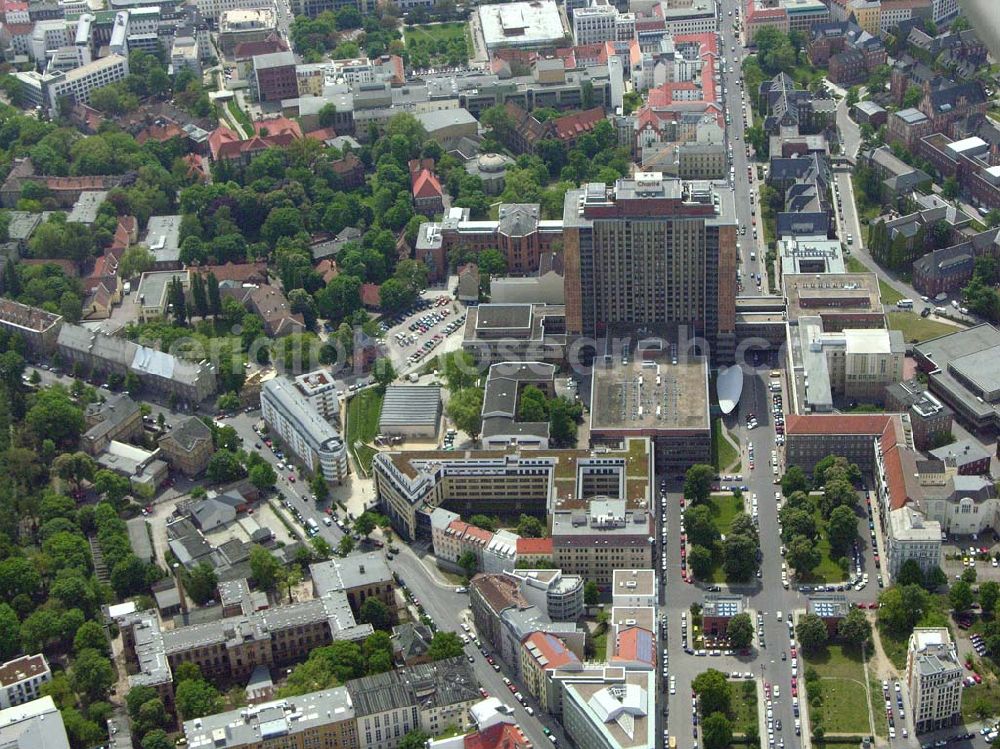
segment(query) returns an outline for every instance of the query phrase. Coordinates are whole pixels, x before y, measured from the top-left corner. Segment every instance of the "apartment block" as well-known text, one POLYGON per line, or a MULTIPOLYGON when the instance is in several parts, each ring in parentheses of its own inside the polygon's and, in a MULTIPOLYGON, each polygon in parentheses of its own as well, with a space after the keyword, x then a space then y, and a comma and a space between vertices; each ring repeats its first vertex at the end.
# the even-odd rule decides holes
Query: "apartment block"
POLYGON ((911 635, 908 644, 905 677, 910 700, 913 724, 917 733, 927 732, 962 724, 961 705, 964 672, 957 651, 947 628, 929 628, 917 627, 911 635))
POLYGON ((559 621, 576 621, 584 614, 584 578, 577 575, 565 574, 561 569, 539 569, 535 570, 519 568, 510 570, 504 574, 518 582, 519 590, 526 600, 544 610, 550 618, 559 621))
POLYGON ((562 721, 566 733, 573 745, 590 749, 641 749, 656 745, 655 715, 657 711, 657 698, 656 673, 652 671, 633 671, 620 667, 605 667, 595 674, 596 669, 581 673, 565 673, 557 671, 553 677, 562 683, 562 721))
MULTIPOLYGON (((376 497, 398 533, 406 539, 431 536, 431 512, 439 506, 464 514, 519 511, 543 515, 564 509, 586 509, 586 498, 599 496, 625 500, 629 510, 650 506, 651 451, 648 439, 628 438, 619 449, 603 448, 599 450, 501 450, 456 452, 438 451, 382 451, 375 456, 373 464, 376 497)), ((630 565, 634 567, 649 567, 649 563, 630 565)))
POLYGON ((625 499, 603 499, 593 498, 583 508, 558 510, 552 516, 553 559, 556 566, 568 572, 596 582, 600 586, 611 586, 615 568, 651 568, 653 560, 653 545, 650 540, 654 532, 652 515, 641 509, 627 510, 625 499))
POLYGON ((295 386, 307 401, 324 419, 333 423, 339 423, 340 417, 340 396, 332 376, 327 370, 321 369, 295 376, 294 381, 295 386))
POLYGON ((552 671, 559 669, 566 671, 582 668, 582 663, 560 638, 552 634, 544 632, 533 632, 523 641, 521 652, 521 672, 523 680, 529 694, 538 700, 540 709, 548 714, 552 712, 550 697, 553 691, 549 677, 552 671))
POLYGON ((714 361, 731 361, 735 346, 736 217, 732 189, 705 182, 685 182, 655 173, 637 173, 634 178, 618 180, 612 188, 598 183, 567 192, 563 217, 566 295, 566 325, 568 333, 593 336, 645 326, 675 341, 682 331, 686 337, 701 336, 707 339, 714 361))
POLYGON ((69 749, 69 742, 61 714, 50 695, 27 703, 0 710, 0 745, 10 749, 69 749))
POLYGON ((48 356, 55 350, 57 339, 63 320, 62 316, 50 313, 44 310, 4 298, 0 300, 0 326, 9 334, 18 336, 24 341, 29 352, 36 356, 48 356))
POLYGON ((204 470, 215 451, 211 429, 198 418, 193 416, 182 420, 158 440, 161 456, 175 469, 190 477, 198 476, 204 470))
POLYGON ((24 655, 0 665, 0 709, 4 710, 41 698, 41 687, 52 679, 52 674, 44 654, 24 655))
POLYGON ((303 464, 310 471, 321 475, 328 481, 341 483, 349 474, 349 467, 346 447, 340 434, 314 407, 293 381, 285 377, 276 377, 263 384, 261 391, 261 402, 262 416, 273 432, 303 464))
POLYGON ((596 3, 588 7, 578 8, 573 12, 572 23, 574 39, 577 45, 582 45, 615 41, 631 41, 635 36, 636 17, 634 13, 621 13, 613 4, 600 4, 596 3))

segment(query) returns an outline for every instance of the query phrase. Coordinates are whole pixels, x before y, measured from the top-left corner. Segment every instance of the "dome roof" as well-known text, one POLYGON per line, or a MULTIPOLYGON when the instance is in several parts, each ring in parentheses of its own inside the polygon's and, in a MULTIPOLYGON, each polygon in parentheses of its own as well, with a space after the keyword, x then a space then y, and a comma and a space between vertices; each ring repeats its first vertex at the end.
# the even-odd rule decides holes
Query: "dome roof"
POLYGON ((483 153, 478 158, 478 166, 480 171, 485 172, 499 172, 504 170, 506 166, 506 158, 500 154, 492 153, 483 153))

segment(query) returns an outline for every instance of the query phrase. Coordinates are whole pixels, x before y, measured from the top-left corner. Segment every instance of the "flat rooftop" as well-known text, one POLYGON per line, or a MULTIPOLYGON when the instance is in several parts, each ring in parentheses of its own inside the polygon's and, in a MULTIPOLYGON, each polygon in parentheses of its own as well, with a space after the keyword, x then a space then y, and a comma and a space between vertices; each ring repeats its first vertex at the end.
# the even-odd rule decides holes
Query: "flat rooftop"
POLYGON ((688 430, 709 428, 708 362, 699 356, 687 359, 679 359, 677 364, 661 360, 631 361, 623 366, 616 362, 606 367, 595 367, 593 371, 591 401, 591 430, 688 430))
POLYGON ((783 288, 787 301, 787 316, 790 321, 796 320, 802 315, 842 314, 868 312, 882 315, 884 311, 881 301, 877 277, 872 273, 841 273, 837 274, 789 274, 784 276, 783 288))
POLYGON ((481 6, 478 11, 484 41, 488 49, 503 46, 523 47, 542 46, 561 41, 567 34, 557 4, 552 0, 536 0, 532 2, 515 2, 481 6))

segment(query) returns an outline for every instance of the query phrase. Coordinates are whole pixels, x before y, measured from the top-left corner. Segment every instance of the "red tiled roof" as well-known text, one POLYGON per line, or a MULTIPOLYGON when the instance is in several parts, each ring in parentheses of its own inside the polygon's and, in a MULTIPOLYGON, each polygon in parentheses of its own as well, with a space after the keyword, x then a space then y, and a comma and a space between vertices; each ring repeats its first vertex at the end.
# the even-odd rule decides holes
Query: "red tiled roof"
POLYGON ((149 140, 160 142, 164 142, 172 138, 184 136, 184 132, 176 123, 168 123, 165 125, 152 125, 144 129, 136 136, 136 140, 140 145, 149 140))
POLYGON ((279 117, 271 119, 253 122, 254 131, 257 135, 261 135, 261 130, 266 128, 267 136, 261 136, 267 138, 284 137, 290 136, 294 139, 300 139, 303 137, 301 128, 298 122, 285 117, 279 117))
POLYGON ((26 23, 19 23, 5 24, 4 28, 12 37, 16 36, 29 35, 33 32, 34 26, 34 22, 30 22, 26 23))
POLYGON ((552 128, 556 136, 562 140, 574 139, 593 130, 595 126, 605 119, 604 110, 601 106, 582 112, 557 118, 551 121, 552 128))
POLYGON ((484 730, 469 734, 464 737, 464 749, 526 749, 531 745, 521 730, 516 724, 502 722, 495 724, 484 730))
POLYGON ((222 265, 211 265, 199 266, 191 269, 205 276, 212 272, 218 281, 231 281, 243 283, 253 282, 266 283, 268 278, 267 264, 264 260, 259 262, 238 263, 228 262, 222 265))
POLYGON ((380 306, 380 286, 372 283, 364 283, 361 288, 361 299, 364 306, 376 308, 380 306))
POLYGON ((650 644, 655 641, 650 631, 640 627, 629 627, 618 632, 615 641, 615 648, 612 661, 621 661, 628 662, 643 661, 652 665, 655 654, 651 649, 650 644))
POLYGON ((453 535, 478 542, 484 547, 489 544, 493 537, 493 533, 479 527, 460 520, 455 520, 449 523, 447 530, 453 535))
POLYGON ((311 131, 305 134, 305 137, 324 142, 337 137, 335 130, 331 127, 327 127, 311 131))
POLYGON ((339 270, 336 261, 330 258, 325 258, 318 262, 314 267, 315 272, 323 278, 324 283, 328 283, 339 274, 339 270))
POLYGON ((525 555, 546 555, 551 556, 553 552, 553 544, 550 536, 545 538, 519 538, 516 543, 516 552, 518 556, 525 555))
POLYGON ((577 657, 560 638, 548 633, 537 631, 529 635, 524 641, 523 645, 531 651, 533 647, 538 653, 535 658, 543 670, 549 670, 561 668, 569 664, 580 662, 577 657))
POLYGON ((890 416, 882 415, 852 414, 789 414, 786 418, 786 435, 859 434, 883 434, 890 420, 890 416))
POLYGON ((412 192, 414 199, 434 198, 438 198, 442 197, 443 193, 439 180, 432 170, 421 168, 412 176, 412 192))
POLYGON ((191 153, 182 158, 188 168, 187 176, 207 181, 209 174, 201 154, 191 153))

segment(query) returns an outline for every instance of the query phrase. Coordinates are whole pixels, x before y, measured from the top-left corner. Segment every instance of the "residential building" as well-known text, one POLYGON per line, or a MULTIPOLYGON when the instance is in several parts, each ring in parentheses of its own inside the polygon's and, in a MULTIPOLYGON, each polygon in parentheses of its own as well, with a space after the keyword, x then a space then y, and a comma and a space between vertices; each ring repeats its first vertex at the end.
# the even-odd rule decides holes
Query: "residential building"
POLYGON ((261 395, 262 416, 275 435, 308 470, 323 476, 324 480, 340 483, 348 476, 349 467, 346 447, 339 432, 320 415, 291 380, 284 377, 276 377, 262 384, 261 395))
POLYGON ((875 465, 872 447, 876 439, 880 438, 890 426, 890 417, 883 415, 853 414, 807 414, 789 413, 786 418, 786 464, 799 466, 808 473, 812 471, 816 463, 830 455, 837 455, 857 464, 862 471, 871 471, 875 465))
POLYGON ((915 378, 901 382, 892 384, 886 388, 885 406, 887 410, 906 413, 911 426, 914 445, 918 450, 925 451, 929 450, 951 435, 954 412, 928 391, 927 386, 915 378))
POLYGON ((920 370, 928 375, 930 391, 952 409, 960 422, 970 430, 991 433, 998 427, 998 410, 1000 406, 1000 382, 996 377, 996 368, 993 364, 1000 355, 1000 331, 988 324, 981 324, 914 345, 914 356, 920 370))
MULTIPOLYGON (((625 499, 628 512, 650 506, 649 482, 652 469, 650 446, 646 439, 626 438, 622 448, 604 448, 593 452, 585 450, 551 450, 465 451, 461 453, 436 450, 410 451, 380 451, 373 460, 376 497, 397 533, 404 538, 429 537, 431 533, 430 514, 439 506, 465 514, 519 511, 544 516, 558 510, 571 508, 586 515, 586 504, 578 498, 597 496, 625 499)), ((649 562, 618 566, 650 567, 649 562)))
POLYGON ((917 733, 924 733, 962 724, 961 708, 964 671, 955 645, 952 641, 948 629, 944 627, 932 628, 917 627, 911 635, 908 644, 905 676, 913 724, 917 733))
POLYGON ((191 416, 180 420, 171 430, 158 439, 158 444, 161 456, 175 469, 189 477, 199 476, 205 469, 215 450, 211 429, 198 417, 191 416))
POLYGON ((830 19, 830 8, 818 0, 747 0, 745 22, 747 44, 752 44, 756 33, 762 28, 773 26, 784 32, 799 31, 808 35, 813 25, 827 23, 830 19))
POLYGON ((62 316, 50 313, 41 309, 4 298, 0 300, 0 326, 9 334, 16 334, 24 341, 28 351, 36 357, 51 355, 55 350, 58 336, 63 320, 62 316))
POLYGON ((461 520, 458 515, 441 507, 436 507, 430 517, 432 546, 435 557, 439 564, 443 563, 455 571, 461 571, 457 561, 467 553, 471 553, 476 557, 477 569, 483 569, 482 561, 484 549, 492 541, 493 533, 461 520))
POLYGON ((119 54, 112 54, 66 71, 40 74, 34 71, 15 73, 15 77, 21 82, 25 98, 31 104, 42 107, 52 116, 56 116, 61 101, 67 99, 74 103, 89 104, 92 90, 123 80, 128 74, 128 58, 119 54))
POLYGON ((678 337, 705 336, 717 361, 732 360, 735 344, 736 217, 732 189, 714 184, 665 178, 661 173, 637 173, 634 178, 618 180, 612 189, 598 183, 567 192, 563 219, 566 293, 566 331, 572 335, 595 335, 648 326, 676 341, 678 337))
POLYGON ((42 686, 52 680, 52 674, 44 654, 22 656, 0 664, 0 710, 5 710, 40 698, 42 686))
POLYGON ((538 701, 540 709, 547 713, 551 713, 550 694, 554 691, 549 681, 550 672, 557 669, 568 670, 582 667, 581 662, 562 640, 552 634, 544 632, 533 632, 522 642, 521 659, 521 674, 528 693, 538 701))
POLYGON ((313 409, 326 420, 332 423, 339 423, 340 417, 340 394, 331 373, 325 369, 319 369, 314 371, 295 376, 293 381, 295 386, 313 409))
POLYGON ((206 716, 184 722, 183 729, 187 745, 195 749, 305 749, 314 746, 334 747, 338 749, 360 749, 356 715, 351 696, 346 685, 297 696, 253 705, 235 710, 206 716))
POLYGON ((614 4, 595 2, 589 6, 575 9, 572 15, 573 37, 577 45, 582 45, 612 41, 630 41, 634 39, 636 18, 634 13, 621 13, 614 4))
MULTIPOLYGON (((547 140, 557 140, 568 149, 572 148, 579 138, 593 130, 597 124, 606 120, 604 107, 594 107, 577 114, 566 115, 542 122, 515 102, 509 100, 505 105, 505 111, 510 124, 499 129, 498 136, 515 154, 526 153, 535 153, 540 143, 547 140)), ((562 67, 562 62, 557 59, 555 61, 562 67)))
POLYGON ((559 679, 562 687, 562 722, 567 735, 574 745, 591 749, 637 749, 654 746, 656 741, 655 715, 657 711, 656 675, 654 671, 633 671, 618 667, 604 667, 601 675, 585 673, 580 675, 556 673, 553 678, 559 679))
POLYGON ((68 749, 69 742, 61 715, 51 696, 45 696, 30 702, 0 710, 0 744, 11 749, 68 749))
POLYGON ((112 394, 110 398, 102 403, 94 403, 87 406, 84 413, 86 431, 81 438, 83 447, 89 454, 94 455, 105 450, 112 440, 129 441, 143 432, 142 417, 139 405, 126 394, 112 394))
POLYGON ((405 667, 348 681, 345 685, 354 708, 359 744, 362 749, 395 749, 406 734, 415 729, 436 736, 452 726, 464 732, 470 728, 469 709, 480 700, 479 684, 464 655, 429 663, 405 667))
POLYGON ((552 541, 550 537, 543 538, 519 538, 516 543, 516 560, 525 568, 548 566, 552 564, 553 554, 552 541))
POLYGON ((554 565, 566 571, 596 582, 600 586, 611 586, 614 569, 619 568, 651 568, 653 560, 651 537, 654 532, 652 516, 643 509, 628 510, 626 499, 594 498, 583 502, 580 508, 556 510, 551 516, 554 565))

